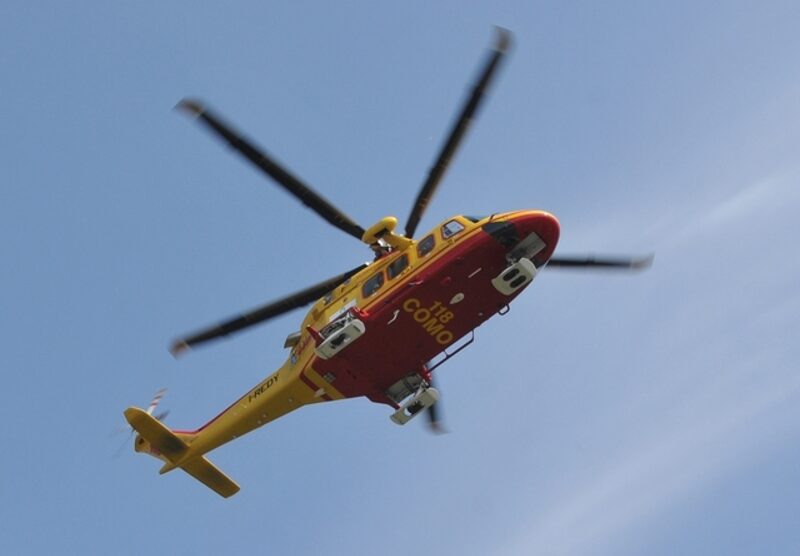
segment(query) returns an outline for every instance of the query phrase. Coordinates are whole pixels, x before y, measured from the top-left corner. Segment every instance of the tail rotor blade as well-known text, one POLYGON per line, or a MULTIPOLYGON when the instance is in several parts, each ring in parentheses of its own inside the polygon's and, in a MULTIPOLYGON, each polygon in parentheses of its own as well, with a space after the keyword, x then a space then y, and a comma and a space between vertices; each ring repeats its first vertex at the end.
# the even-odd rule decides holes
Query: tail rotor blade
POLYGON ((155 415, 154 414, 154 418, 158 421, 162 421, 163 422, 170 413, 170 411, 169 410, 165 410, 155 415))
POLYGON ((166 387, 158 390, 151 401, 146 411, 147 414, 152 415, 155 410, 163 398, 167 391, 166 387))
POLYGON ((111 458, 115 460, 121 456, 126 447, 128 447, 134 432, 133 428, 128 426, 128 427, 117 432, 123 433, 127 433, 127 435, 120 444, 114 452, 111 458))

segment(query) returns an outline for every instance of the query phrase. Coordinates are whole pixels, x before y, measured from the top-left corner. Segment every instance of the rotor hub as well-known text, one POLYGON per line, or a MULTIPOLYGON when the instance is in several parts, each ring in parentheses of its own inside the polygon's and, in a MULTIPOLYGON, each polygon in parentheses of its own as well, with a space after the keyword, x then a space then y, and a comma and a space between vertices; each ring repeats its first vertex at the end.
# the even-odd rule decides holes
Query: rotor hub
POLYGON ((398 222, 397 218, 393 216, 387 216, 366 230, 362 237, 362 241, 368 245, 372 245, 382 240, 395 249, 404 249, 413 243, 411 239, 395 234, 394 231, 398 222))

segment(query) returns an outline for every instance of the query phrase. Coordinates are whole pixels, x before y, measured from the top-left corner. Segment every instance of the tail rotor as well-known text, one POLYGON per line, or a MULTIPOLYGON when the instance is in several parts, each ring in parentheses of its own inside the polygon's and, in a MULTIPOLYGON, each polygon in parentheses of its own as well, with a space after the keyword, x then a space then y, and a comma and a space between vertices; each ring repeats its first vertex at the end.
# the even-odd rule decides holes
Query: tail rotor
MULTIPOLYGON (((169 413, 169 410, 164 410, 157 414, 153 414, 168 390, 166 388, 162 388, 156 392, 151 402, 146 411, 146 414, 153 415, 155 419, 159 421, 163 421, 169 413)), ((129 429, 133 430, 128 424, 129 429)))
MULTIPOLYGON (((155 414, 155 412, 167 391, 167 388, 160 388, 154 395, 146 411, 147 414, 152 415, 157 421, 163 421, 169 414, 169 410, 163 410, 155 414)), ((126 445, 130 442, 134 435, 135 431, 129 424, 125 424, 116 428, 114 432, 116 434, 128 433, 114 455, 114 459, 117 459, 122 453, 126 445)))

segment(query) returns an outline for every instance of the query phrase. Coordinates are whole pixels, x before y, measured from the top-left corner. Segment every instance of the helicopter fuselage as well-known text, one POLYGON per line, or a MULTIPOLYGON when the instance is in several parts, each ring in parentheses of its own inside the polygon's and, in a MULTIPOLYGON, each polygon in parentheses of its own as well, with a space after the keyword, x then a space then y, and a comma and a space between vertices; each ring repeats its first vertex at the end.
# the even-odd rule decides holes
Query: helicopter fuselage
POLYGON ((424 373, 429 362, 509 304, 525 287, 506 295, 493 286, 492 280, 510 264, 509 253, 532 233, 541 240, 532 261, 536 268, 541 268, 552 254, 558 240, 559 226, 555 217, 543 211, 521 211, 479 219, 456 216, 446 221, 404 250, 396 250, 375 262, 313 306, 303 323, 303 329, 311 328, 322 330, 346 311, 356 309, 365 329, 364 334, 330 359, 303 356, 314 351, 315 343, 312 336, 302 337, 291 353, 290 360, 308 363, 304 374, 318 389, 322 388, 331 399, 365 396, 372 401, 396 406, 398 400, 387 394, 392 385, 414 373, 424 373))
POLYGON ((553 215, 543 211, 520 211, 493 215, 482 219, 457 216, 449 219, 403 250, 395 250, 380 258, 314 304, 305 317, 300 335, 295 335, 289 357, 279 369, 199 430, 175 432, 188 443, 193 454, 205 453, 304 405, 326 401, 362 397, 397 408, 401 399, 423 381, 429 381, 428 363, 508 305, 530 282, 509 293, 501 292, 493 283, 520 255, 528 255, 535 268, 542 268, 552 255, 559 237, 559 223, 553 215), (326 327, 336 329, 336 322, 356 319, 363 324, 363 332, 330 357, 321 356, 319 348, 325 340, 326 327))
POLYGON ((417 227, 473 121, 512 39, 509 31, 497 28, 495 42, 415 198, 402 235, 394 234, 398 219, 387 216, 366 230, 197 99, 184 99, 176 106, 201 123, 272 180, 337 229, 369 245, 377 257, 373 261, 179 339, 169 349, 175 356, 193 347, 258 324, 313 303, 299 330, 289 335, 284 345, 291 350, 285 364, 204 426, 190 432, 168 429, 150 409, 130 407, 124 411, 127 421, 137 433, 134 448, 163 460, 162 474, 179 467, 222 496, 233 496, 240 487, 205 458, 204 454, 304 405, 361 396, 395 409, 390 419, 401 425, 426 410, 432 430, 440 430, 436 413, 438 390, 432 386, 432 371, 472 342, 475 329, 495 314, 502 313, 543 267, 640 269, 650 265, 652 258, 553 257, 560 231, 558 220, 548 212, 531 210, 502 213, 483 218, 454 216, 415 241, 417 227))

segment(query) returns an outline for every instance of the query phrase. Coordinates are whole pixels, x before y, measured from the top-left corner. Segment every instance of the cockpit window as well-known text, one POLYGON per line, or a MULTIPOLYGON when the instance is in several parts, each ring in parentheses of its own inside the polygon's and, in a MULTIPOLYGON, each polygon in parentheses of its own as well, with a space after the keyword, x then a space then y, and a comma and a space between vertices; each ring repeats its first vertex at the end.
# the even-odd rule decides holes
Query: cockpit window
POLYGON ((370 296, 380 289, 384 282, 384 277, 382 271, 369 279, 365 282, 362 288, 362 294, 365 299, 370 296))
POLYGON ((387 270, 387 275, 390 280, 401 274, 408 266, 409 262, 408 255, 404 254, 403 255, 388 265, 387 270))
POLYGON ((455 235, 464 230, 464 225, 456 220, 452 220, 443 225, 441 231, 443 239, 447 239, 455 235))
POLYGON ((485 218, 486 217, 476 216, 466 216, 465 214, 464 218, 474 223, 476 223, 485 218))
POLYGON ((431 252, 435 246, 435 239, 433 233, 424 238, 418 243, 417 248, 418 256, 421 258, 425 256, 431 252))

